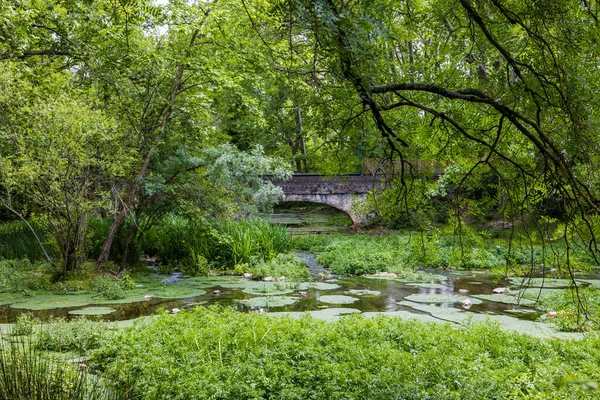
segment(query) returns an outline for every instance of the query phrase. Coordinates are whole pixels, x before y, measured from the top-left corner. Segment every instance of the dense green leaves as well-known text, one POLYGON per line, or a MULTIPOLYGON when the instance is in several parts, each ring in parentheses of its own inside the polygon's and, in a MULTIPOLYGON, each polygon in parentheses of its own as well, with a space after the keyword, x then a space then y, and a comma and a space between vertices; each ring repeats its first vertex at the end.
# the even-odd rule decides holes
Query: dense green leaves
POLYGON ((326 323, 307 316, 298 320, 255 313, 241 314, 231 309, 198 308, 175 315, 164 314, 115 336, 113 342, 105 342, 94 354, 94 365, 125 390, 133 384, 137 395, 146 399, 172 397, 191 399, 209 398, 230 399, 350 399, 383 398, 422 399, 597 398, 597 392, 584 390, 585 384, 558 385, 560 379, 572 375, 582 382, 597 381, 600 377, 598 369, 598 339, 594 335, 582 341, 542 341, 528 336, 504 332, 492 325, 473 325, 466 328, 457 328, 450 325, 427 324, 384 317, 369 320, 362 317, 345 317, 337 322, 326 323))

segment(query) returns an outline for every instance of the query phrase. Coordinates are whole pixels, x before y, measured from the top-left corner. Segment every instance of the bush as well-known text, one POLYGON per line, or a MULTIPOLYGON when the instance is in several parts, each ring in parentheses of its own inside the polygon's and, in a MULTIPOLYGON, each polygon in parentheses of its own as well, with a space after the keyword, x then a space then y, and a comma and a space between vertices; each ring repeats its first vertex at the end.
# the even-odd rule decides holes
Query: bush
POLYGON ((11 293, 25 293, 29 291, 44 290, 49 290, 53 287, 50 282, 49 265, 42 263, 38 263, 32 264, 27 258, 19 260, 4 260, 0 261, 0 292, 11 293))
POLYGON ((35 345, 38 349, 61 352, 74 351, 84 353, 91 349, 97 348, 103 340, 109 340, 109 332, 113 331, 108 322, 96 321, 91 321, 84 318, 77 318, 70 321, 62 319, 40 325, 39 333, 35 345))
POLYGON ((495 325, 483 324, 461 328, 448 324, 427 324, 382 316, 370 320, 359 316, 345 317, 336 322, 327 323, 307 316, 299 320, 256 313, 243 314, 230 309, 198 307, 192 312, 181 312, 175 316, 166 314, 137 325, 134 329, 120 332, 113 341, 105 343, 91 355, 95 367, 119 388, 126 388, 129 381, 136 381, 136 393, 140 398, 303 399, 480 399, 548 398, 559 399, 598 398, 598 393, 585 392, 582 384, 560 385, 559 380, 573 376, 581 382, 597 382, 600 378, 600 338, 592 335, 581 341, 544 340, 503 331, 495 325))
POLYGON ((590 287, 579 287, 577 292, 573 289, 557 290, 553 293, 547 296, 540 296, 540 308, 557 312, 556 317, 551 319, 552 324, 556 326, 559 330, 573 332, 599 331, 600 327, 600 289, 590 285, 590 287))
POLYGON ((115 300, 125 298, 127 291, 135 287, 135 283, 129 275, 125 274, 120 277, 115 277, 108 275, 97 276, 91 283, 91 289, 106 299, 115 300))
POLYGON ((265 261, 261 260, 254 265, 250 270, 254 277, 262 278, 268 276, 275 277, 275 278, 283 276, 285 277, 286 281, 294 281, 298 282, 305 281, 310 278, 310 274, 306 266, 303 261, 293 254, 279 254, 277 257, 270 261, 265 261))
POLYGON ((16 322, 13 327, 11 333, 12 335, 21 336, 31 335, 33 332, 35 324, 38 322, 30 313, 23 313, 19 315, 18 314, 16 322))

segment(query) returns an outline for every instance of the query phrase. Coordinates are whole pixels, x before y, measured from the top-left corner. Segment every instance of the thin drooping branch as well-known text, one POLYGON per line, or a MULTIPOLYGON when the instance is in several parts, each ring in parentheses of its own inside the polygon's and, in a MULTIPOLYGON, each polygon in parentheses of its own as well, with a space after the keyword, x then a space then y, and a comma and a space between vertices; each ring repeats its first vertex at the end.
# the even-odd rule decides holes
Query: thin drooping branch
POLYGON ((45 248, 35 230, 23 215, 14 209, 0 196, 0 201, 4 207, 21 219, 26 225, 33 235, 40 248, 44 255, 44 257, 48 263, 49 263, 53 266, 55 265, 54 263, 48 254, 45 248))

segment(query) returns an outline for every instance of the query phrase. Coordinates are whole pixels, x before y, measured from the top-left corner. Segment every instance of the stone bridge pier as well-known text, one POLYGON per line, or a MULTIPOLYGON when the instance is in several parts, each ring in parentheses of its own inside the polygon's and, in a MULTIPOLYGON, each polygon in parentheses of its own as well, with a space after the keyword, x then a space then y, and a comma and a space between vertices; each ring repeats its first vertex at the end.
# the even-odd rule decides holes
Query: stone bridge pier
POLYGON ((303 201, 329 205, 346 213, 351 219, 355 226, 359 225, 364 222, 367 216, 365 212, 361 212, 364 207, 361 207, 364 202, 369 191, 382 188, 382 177, 375 175, 356 175, 329 177, 324 177, 319 175, 299 174, 293 176, 291 180, 285 181, 275 179, 271 182, 283 190, 283 196, 281 202, 303 201))

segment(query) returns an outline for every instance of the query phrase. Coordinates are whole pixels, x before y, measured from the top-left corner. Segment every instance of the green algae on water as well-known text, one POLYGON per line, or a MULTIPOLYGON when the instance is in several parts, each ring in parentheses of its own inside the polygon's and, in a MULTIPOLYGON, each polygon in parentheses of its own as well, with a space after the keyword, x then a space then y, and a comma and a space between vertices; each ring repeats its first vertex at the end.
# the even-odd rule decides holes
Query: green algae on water
POLYGON ((352 289, 345 292, 349 294, 362 297, 377 297, 381 295, 381 292, 379 291, 370 290, 366 289, 352 289))
POLYGON ((412 294, 405 297, 405 300, 421 303, 428 303, 432 304, 445 303, 459 303, 468 300, 473 304, 480 304, 483 302, 476 298, 472 298, 467 296, 455 295, 436 294, 422 293, 417 294, 412 294))
POLYGON ((320 296, 318 300, 321 302, 331 304, 351 304, 359 300, 360 299, 358 299, 354 297, 342 295, 326 295, 324 296, 320 296))
POLYGON ((81 309, 69 311, 69 314, 75 315, 92 316, 106 315, 115 312, 116 310, 112 308, 108 307, 86 307, 81 309))
POLYGON ((265 307, 263 308, 278 307, 291 305, 297 302, 300 298, 296 297, 286 296, 263 296, 259 297, 255 297, 247 300, 240 301, 250 307, 265 307))

